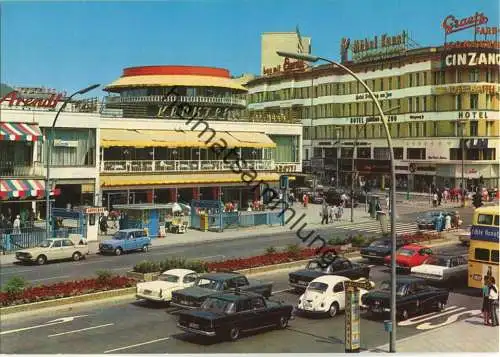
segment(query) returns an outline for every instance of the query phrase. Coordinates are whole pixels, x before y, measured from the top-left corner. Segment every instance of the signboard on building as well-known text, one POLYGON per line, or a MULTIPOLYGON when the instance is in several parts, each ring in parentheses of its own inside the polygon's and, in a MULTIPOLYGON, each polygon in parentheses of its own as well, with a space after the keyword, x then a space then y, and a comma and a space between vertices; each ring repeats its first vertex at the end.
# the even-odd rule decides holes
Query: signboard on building
POLYGON ((472 51, 468 52, 451 53, 444 55, 443 63, 445 67, 464 67, 487 66, 496 66, 500 65, 500 53, 496 52, 483 52, 472 51))
POLYGON ((226 107, 212 107, 192 106, 187 104, 183 105, 178 105, 167 104, 159 106, 156 118, 181 119, 197 118, 202 119, 213 119, 236 120, 240 119, 242 110, 238 109, 230 109, 226 107))
POLYGON ((453 15, 449 15, 444 19, 442 23, 442 27, 445 33, 445 44, 447 41, 447 36, 457 32, 472 28, 474 29, 474 41, 477 35, 481 35, 485 36, 492 35, 496 36, 500 32, 500 28, 497 26, 485 26, 489 20, 487 16, 482 12, 476 12, 475 14, 467 17, 462 18, 458 18, 453 15))
POLYGON ((275 166, 275 170, 278 172, 296 172, 298 171, 297 166, 296 164, 276 164, 275 166))
POLYGON ((348 59, 348 52, 351 51, 352 55, 352 61, 357 63, 384 59, 402 55, 408 50, 408 35, 406 31, 402 31, 401 33, 393 36, 385 34, 371 38, 366 38, 362 40, 356 40, 352 41, 348 38, 342 38, 341 43, 341 58, 342 62, 346 62, 348 59))
POLYGON ((460 41, 445 43, 444 48, 448 50, 453 49, 477 49, 481 48, 492 49, 500 49, 500 41, 485 40, 483 41, 460 41))
POLYGON ((76 140, 70 140, 54 139, 54 141, 53 142, 55 147, 74 147, 74 148, 78 147, 78 141, 76 140))
POLYGON ((498 93, 499 89, 498 85, 492 84, 486 85, 453 85, 433 87, 433 94, 464 94, 469 93, 473 94, 478 93, 476 94, 484 93, 493 94, 498 93))
POLYGON ((266 75, 271 75, 277 73, 289 72, 304 71, 308 66, 306 62, 301 60, 293 61, 289 58, 284 58, 283 64, 278 65, 274 67, 263 67, 263 74, 266 75))
POLYGON ((345 299, 345 352, 358 352, 360 348, 360 317, 359 296, 360 294, 359 289, 353 286, 346 286, 345 299))
POLYGON ((4 103, 8 103, 8 107, 15 107, 48 108, 55 108, 57 104, 61 101, 64 96, 64 93, 55 94, 57 93, 49 94, 43 94, 27 95, 19 91, 13 91, 0 98, 0 104, 4 103))
MULTIPOLYGON (((377 123, 381 123, 381 117, 379 116, 367 116, 365 117, 362 116, 358 117, 354 117, 348 118, 348 123, 351 124, 362 124, 377 123)), ((389 123, 398 121, 398 116, 396 115, 389 115, 385 117, 389 123)))
POLYGON ((488 119, 488 112, 486 111, 461 111, 459 112, 458 113, 458 119, 470 119, 474 120, 481 119, 488 119))

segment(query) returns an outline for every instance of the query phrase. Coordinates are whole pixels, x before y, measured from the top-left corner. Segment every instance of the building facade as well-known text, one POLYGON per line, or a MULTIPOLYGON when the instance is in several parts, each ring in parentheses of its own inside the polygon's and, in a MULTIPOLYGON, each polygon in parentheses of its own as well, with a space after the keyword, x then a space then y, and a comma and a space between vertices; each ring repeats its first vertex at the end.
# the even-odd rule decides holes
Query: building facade
MULTIPOLYGON (((393 140, 398 189, 428 191, 431 185, 458 187, 463 177, 468 187, 480 185, 491 187, 499 187, 499 66, 500 62, 499 43, 495 41, 472 41, 450 42, 442 46, 412 49, 407 47, 404 32, 399 36, 382 36, 377 39, 351 42, 347 39, 342 40, 342 61, 362 79, 377 96, 388 119, 390 133, 393 140), (347 49, 352 49, 356 60, 348 60, 347 49)), ((248 108, 250 117, 276 117, 301 121, 303 125, 303 170, 322 176, 327 183, 349 184, 353 176, 356 183, 379 187, 389 186, 389 155, 384 128, 371 98, 362 86, 339 68, 329 65, 293 71, 284 71, 259 77, 249 82, 248 108)))
POLYGON ((104 89, 110 94, 105 97, 100 119, 100 177, 103 205, 110 208, 117 204, 184 202, 189 204, 192 199, 217 200, 238 202, 240 207, 246 207, 249 201, 260 198, 262 182, 272 187, 277 185, 280 171, 301 172, 301 159, 302 131, 301 124, 275 121, 270 118, 249 118, 246 111, 246 89, 238 79, 233 79, 226 69, 190 66, 147 66, 124 69, 122 76, 104 89))
MULTIPOLYGON (((65 94, 43 88, 33 88, 12 88, 2 93, 0 108, 0 199, 2 213, 6 214, 9 209, 14 214, 33 209, 38 217, 44 219, 46 203, 45 198, 47 153, 47 136, 54 120, 57 111, 65 99, 65 94)), ((73 101, 68 104, 62 113, 55 128, 52 142, 50 174, 50 185, 55 207, 77 206, 85 204, 94 205, 95 193, 99 191, 97 145, 99 141, 99 117, 97 109, 98 102, 95 98, 79 101, 73 101)))
POLYGON ((302 37, 297 28, 297 32, 269 32, 261 34, 261 75, 277 72, 287 69, 291 65, 287 62, 285 62, 283 58, 277 55, 276 51, 297 52, 311 54, 311 37, 302 37))

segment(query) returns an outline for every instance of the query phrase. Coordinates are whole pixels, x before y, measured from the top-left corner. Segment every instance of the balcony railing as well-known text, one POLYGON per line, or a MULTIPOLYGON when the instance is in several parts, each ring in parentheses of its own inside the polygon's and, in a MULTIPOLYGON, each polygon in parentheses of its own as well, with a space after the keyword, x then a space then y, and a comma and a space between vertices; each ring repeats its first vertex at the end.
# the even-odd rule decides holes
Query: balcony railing
MULTIPOLYGON (((200 171, 230 171, 234 165, 230 160, 227 164, 222 160, 134 160, 126 160, 106 161, 101 161, 101 173, 131 173, 162 172, 166 173, 173 172, 200 171)), ((252 168, 257 171, 261 170, 275 170, 275 163, 271 160, 245 160, 248 169, 252 168)))
POLYGON ((146 104, 151 103, 155 104, 184 103, 211 104, 246 106, 246 101, 247 100, 233 97, 216 97, 194 96, 178 96, 172 95, 168 96, 158 95, 152 95, 148 96, 113 96, 105 97, 105 104, 111 106, 125 104, 146 104))
POLYGON ((0 177, 44 177, 45 173, 43 165, 40 163, 34 163, 31 167, 24 164, 4 163, 0 163, 0 177))

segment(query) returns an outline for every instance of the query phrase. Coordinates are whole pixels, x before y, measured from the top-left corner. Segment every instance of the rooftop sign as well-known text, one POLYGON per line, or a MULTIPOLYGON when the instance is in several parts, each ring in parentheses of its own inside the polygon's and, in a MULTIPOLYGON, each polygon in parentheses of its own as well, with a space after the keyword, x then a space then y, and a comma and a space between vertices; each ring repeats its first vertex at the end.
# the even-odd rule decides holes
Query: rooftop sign
POLYGON ((348 59, 348 51, 350 50, 352 54, 352 60, 355 62, 364 62, 383 59, 400 55, 405 53, 408 48, 408 36, 406 31, 403 31, 399 34, 391 36, 387 34, 385 34, 371 38, 366 38, 362 40, 356 40, 352 41, 348 38, 343 38, 341 41, 341 61, 345 63, 348 59))
POLYGON ((43 108, 55 108, 59 101, 63 98, 64 94, 61 93, 57 94, 44 95, 40 95, 40 97, 34 97, 30 96, 28 97, 22 94, 18 91, 13 91, 0 98, 0 104, 7 102, 9 107, 16 106, 43 108))

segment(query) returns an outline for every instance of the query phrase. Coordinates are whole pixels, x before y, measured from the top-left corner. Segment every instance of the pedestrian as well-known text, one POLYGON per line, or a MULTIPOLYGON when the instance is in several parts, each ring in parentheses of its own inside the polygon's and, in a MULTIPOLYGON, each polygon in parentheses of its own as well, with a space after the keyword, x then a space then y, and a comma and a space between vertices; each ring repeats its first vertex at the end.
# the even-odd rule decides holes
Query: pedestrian
POLYGON ((321 214, 322 217, 321 224, 328 223, 329 214, 328 210, 328 206, 325 200, 324 200, 322 205, 322 209, 320 214, 321 214))
POLYGON ((326 223, 333 223, 333 210, 332 206, 329 205, 328 208, 328 222, 326 223))
POLYGON ((20 231, 21 224, 20 215, 17 215, 16 218, 13 223, 13 234, 21 234, 21 229, 20 231))
POLYGON ((388 212, 390 208, 390 200, 389 195, 387 195, 385 201, 386 199, 386 206, 388 212))
POLYGON ((338 206, 335 204, 334 203, 332 210, 333 218, 336 220, 338 220, 338 206))
POLYGON ((433 207, 437 207, 438 200, 438 196, 436 192, 433 195, 432 201, 433 205, 433 207))
POLYGON ((492 275, 489 279, 489 313, 491 317, 491 326, 495 327, 499 325, 498 320, 497 310, 498 308, 498 287, 496 286, 496 282, 495 279, 492 275))
POLYGON ((489 276, 485 274, 483 282, 484 284, 482 288, 482 295, 483 297, 482 308, 481 310, 484 322, 484 325, 489 325, 489 320, 490 316, 489 309, 489 276))
POLYGON ((341 204, 338 208, 337 219, 338 220, 342 219, 343 214, 344 210, 343 204, 342 206, 341 204))
POLYGON ((439 206, 441 205, 442 197, 442 193, 440 189, 437 189, 438 200, 438 204, 439 206))
POLYGON ((447 231, 451 230, 452 227, 451 222, 451 217, 448 213, 445 218, 445 230, 447 231))

